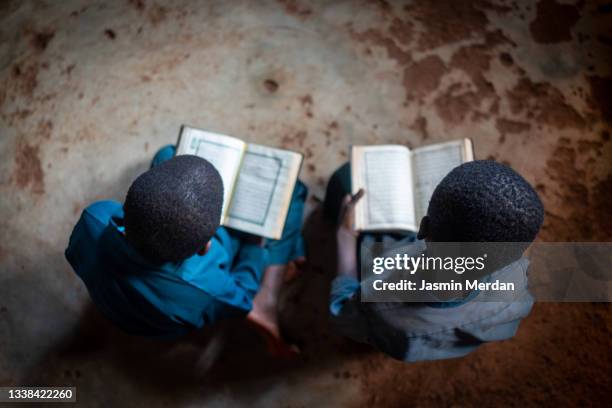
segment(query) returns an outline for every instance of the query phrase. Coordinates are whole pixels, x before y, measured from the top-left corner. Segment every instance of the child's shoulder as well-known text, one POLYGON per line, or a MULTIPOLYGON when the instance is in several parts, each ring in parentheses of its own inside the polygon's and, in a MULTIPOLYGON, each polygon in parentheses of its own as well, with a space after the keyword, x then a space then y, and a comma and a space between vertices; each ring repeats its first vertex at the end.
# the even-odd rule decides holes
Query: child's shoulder
POLYGON ((90 217, 104 224, 108 224, 112 217, 123 217, 123 209, 121 204, 115 201, 109 200, 101 200, 93 203, 88 206, 83 210, 82 217, 90 217))

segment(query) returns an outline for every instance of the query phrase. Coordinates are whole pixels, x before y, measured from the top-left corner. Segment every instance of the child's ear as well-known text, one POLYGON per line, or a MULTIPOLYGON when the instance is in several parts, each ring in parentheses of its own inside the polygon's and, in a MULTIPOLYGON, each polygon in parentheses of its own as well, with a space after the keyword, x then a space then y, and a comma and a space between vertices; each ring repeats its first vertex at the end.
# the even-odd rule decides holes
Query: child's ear
POLYGON ((211 241, 208 241, 206 245, 199 251, 198 252, 197 254, 201 256, 205 255, 209 250, 211 245, 211 241))
POLYGON ((421 221, 420 224, 419 230, 417 234, 417 239, 422 240, 428 238, 429 234, 429 220, 428 216, 424 216, 421 221))

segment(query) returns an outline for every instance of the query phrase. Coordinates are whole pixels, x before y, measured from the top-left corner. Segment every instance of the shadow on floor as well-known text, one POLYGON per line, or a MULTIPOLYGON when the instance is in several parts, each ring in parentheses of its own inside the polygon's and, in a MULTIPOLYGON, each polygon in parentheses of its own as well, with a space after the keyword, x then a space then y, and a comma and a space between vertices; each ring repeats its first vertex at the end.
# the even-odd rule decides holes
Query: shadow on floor
POLYGON ((331 281, 335 273, 335 244, 333 230, 321 219, 320 211, 316 209, 306 221, 304 231, 307 244, 308 262, 302 272, 283 289, 280 302, 281 324, 285 336, 300 347, 302 354, 294 360, 283 360, 272 358, 267 354, 263 340, 242 320, 224 321, 215 326, 195 332, 176 341, 160 341, 130 336, 117 329, 100 314, 92 304, 88 303, 74 331, 68 335, 49 353, 27 379, 27 384, 43 384, 47 385, 64 382, 68 379, 78 380, 80 373, 69 370, 62 372, 50 367, 58 367, 68 360, 78 366, 82 362, 101 361, 105 369, 110 366, 143 387, 170 387, 175 390, 192 388, 196 386, 209 386, 275 377, 299 370, 321 370, 340 365, 341 361, 353 354, 371 351, 368 347, 356 344, 331 334, 328 324, 328 303, 331 281))

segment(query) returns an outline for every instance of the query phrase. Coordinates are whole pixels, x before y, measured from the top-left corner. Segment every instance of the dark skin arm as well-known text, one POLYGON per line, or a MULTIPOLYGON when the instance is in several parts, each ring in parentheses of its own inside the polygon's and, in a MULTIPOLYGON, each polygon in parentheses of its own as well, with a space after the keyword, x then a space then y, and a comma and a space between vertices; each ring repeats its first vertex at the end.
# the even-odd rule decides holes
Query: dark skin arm
POLYGON ((344 198, 340 213, 336 234, 337 244, 337 274, 356 278, 358 277, 357 264, 357 244, 358 232, 354 230, 355 210, 356 203, 365 195, 365 190, 361 189, 353 196, 348 195, 344 198))

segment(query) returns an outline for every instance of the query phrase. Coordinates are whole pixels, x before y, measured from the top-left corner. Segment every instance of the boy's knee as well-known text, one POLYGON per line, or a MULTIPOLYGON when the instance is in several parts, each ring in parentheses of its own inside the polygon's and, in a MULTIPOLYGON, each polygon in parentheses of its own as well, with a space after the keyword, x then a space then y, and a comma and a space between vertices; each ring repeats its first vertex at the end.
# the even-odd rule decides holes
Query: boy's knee
POLYGON ((158 150, 154 156, 151 165, 153 167, 160 164, 165 161, 172 159, 176 153, 176 145, 166 145, 158 150))
POLYGON ((351 193, 351 172, 350 163, 348 162, 338 168, 331 176, 327 186, 323 206, 323 213, 325 218, 332 223, 337 221, 344 196, 351 193))

